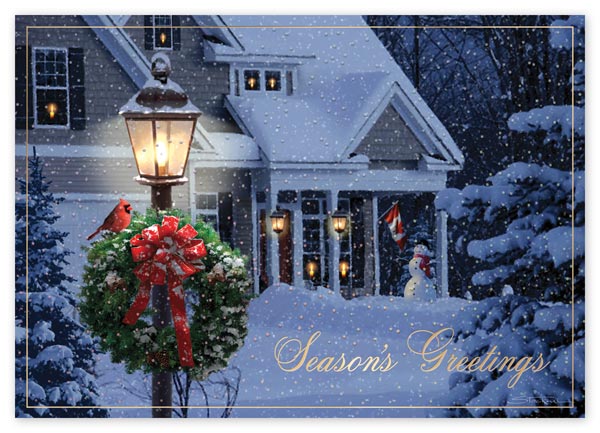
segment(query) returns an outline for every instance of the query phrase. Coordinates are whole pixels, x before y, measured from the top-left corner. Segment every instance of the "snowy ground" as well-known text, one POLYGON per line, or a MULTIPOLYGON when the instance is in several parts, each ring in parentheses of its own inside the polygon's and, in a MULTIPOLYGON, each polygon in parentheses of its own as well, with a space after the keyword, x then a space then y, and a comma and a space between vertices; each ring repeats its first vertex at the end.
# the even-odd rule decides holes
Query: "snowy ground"
MULTIPOLYGON (((441 414, 441 409, 384 409, 391 406, 431 406, 448 392, 448 373, 440 368, 434 373, 422 373, 419 368, 422 360, 407 349, 406 338, 415 329, 437 330, 441 327, 453 327, 460 309, 475 308, 477 303, 455 298, 439 300, 432 304, 409 302, 397 297, 365 297, 348 301, 328 290, 310 291, 282 285, 270 288, 251 302, 249 310, 249 332, 244 346, 229 363, 241 370, 240 392, 232 416, 245 417, 273 416, 433 416, 441 414), (305 342, 316 330, 322 333, 311 349, 309 356, 338 356, 343 352, 348 360, 356 356, 380 356, 385 346, 398 365, 389 372, 364 372, 322 373, 305 371, 285 372, 279 368, 274 356, 275 345, 283 337, 293 337, 305 342), (319 408, 298 408, 298 406, 311 406, 319 408), (323 406, 337 406, 327 410, 323 406)), ((77 278, 82 274, 85 257, 80 246, 89 244, 84 238, 101 223, 96 215, 109 214, 116 200, 105 200, 64 202, 57 208, 62 217, 57 224, 58 228, 70 233, 65 246, 76 252, 70 259, 68 273, 77 278)), ((149 377, 138 373, 127 375, 121 365, 111 364, 109 355, 103 354, 98 357, 98 382, 102 404, 109 406, 150 406, 149 377)), ((128 417, 150 416, 150 409, 112 409, 111 416, 128 417)), ((197 389, 192 392, 190 405, 204 406, 203 395, 197 389)), ((189 416, 206 416, 206 409, 193 409, 189 416)), ((222 396, 218 395, 210 401, 214 405, 223 405, 222 396)), ((141 210, 146 204, 132 201, 133 206, 141 210)), ((214 409, 211 416, 219 415, 220 410, 214 409)), ((459 351, 459 347, 453 346, 451 350, 459 351)), ((78 291, 78 282, 73 288, 78 291)))
MULTIPOLYGON (((441 414, 441 410, 411 409, 384 409, 390 406, 431 406, 448 391, 448 373, 441 369, 431 373, 420 372, 421 358, 409 351, 406 342, 408 335, 415 329, 437 330, 441 327, 453 326, 458 311, 476 303, 454 298, 437 301, 433 304, 421 304, 394 297, 367 297, 348 301, 326 289, 312 291, 282 285, 270 288, 252 302, 249 309, 249 333, 244 346, 230 362, 242 371, 238 402, 232 416, 245 417, 268 416, 433 416, 441 414), (279 368, 274 355, 275 344, 283 337, 293 337, 305 342, 318 329, 322 334, 310 349, 309 356, 338 356, 344 351, 347 360, 357 356, 380 355, 387 343, 387 351, 398 365, 388 372, 366 372, 360 371, 337 373, 308 372, 303 369, 293 372, 286 372, 279 368), (310 408, 298 408, 298 406, 314 406, 310 408)), ((102 402, 107 405, 148 405, 148 380, 140 375, 126 375, 103 355, 99 367, 102 402)), ((112 416, 149 416, 149 409, 112 409, 112 416)), ((204 405, 204 400, 200 393, 194 392, 191 405, 204 405)), ((193 410, 191 416, 205 416, 205 410, 193 410)), ((223 404, 216 398, 212 404, 223 404)), ((458 347, 453 347, 450 351, 459 352, 458 347)))

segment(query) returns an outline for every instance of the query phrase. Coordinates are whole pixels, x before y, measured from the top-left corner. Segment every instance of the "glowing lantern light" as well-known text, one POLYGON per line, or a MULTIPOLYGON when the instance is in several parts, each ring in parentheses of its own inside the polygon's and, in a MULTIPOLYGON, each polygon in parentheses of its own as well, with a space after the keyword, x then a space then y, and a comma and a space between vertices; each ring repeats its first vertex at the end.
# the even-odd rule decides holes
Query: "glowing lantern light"
POLYGON ((337 210, 333 213, 332 217, 332 221, 334 230, 338 233, 343 233, 346 229, 349 217, 348 216, 348 215, 338 210, 337 210))
POLYGON ((279 234, 283 232, 284 228, 285 217, 285 213, 278 208, 270 214, 272 229, 275 233, 279 234))

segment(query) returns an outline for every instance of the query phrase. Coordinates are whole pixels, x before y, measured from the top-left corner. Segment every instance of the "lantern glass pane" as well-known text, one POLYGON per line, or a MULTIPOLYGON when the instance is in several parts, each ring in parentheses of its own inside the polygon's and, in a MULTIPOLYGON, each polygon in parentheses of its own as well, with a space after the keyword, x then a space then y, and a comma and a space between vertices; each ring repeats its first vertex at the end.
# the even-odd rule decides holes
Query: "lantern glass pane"
POLYGON ((156 120, 156 159, 159 176, 179 177, 183 176, 193 133, 194 120, 156 120))
POLYGON ((142 120, 126 119, 127 126, 139 174, 143 177, 146 176, 155 176, 154 152, 153 143, 152 120, 142 120))

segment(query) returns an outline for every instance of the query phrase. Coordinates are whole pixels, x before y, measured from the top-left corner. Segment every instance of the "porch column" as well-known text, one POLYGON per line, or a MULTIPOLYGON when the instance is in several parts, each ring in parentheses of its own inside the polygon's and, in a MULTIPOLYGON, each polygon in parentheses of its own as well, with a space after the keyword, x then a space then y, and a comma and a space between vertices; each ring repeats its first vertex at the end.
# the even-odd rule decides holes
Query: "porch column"
POLYGON ((256 295, 260 294, 260 273, 258 257, 260 248, 259 235, 259 226, 260 217, 257 202, 256 192, 257 188, 255 183, 254 176, 251 176, 251 207, 252 229, 252 269, 254 293, 256 295))
POLYGON ((374 295, 379 295, 381 286, 380 283, 380 267, 379 244, 379 216, 378 201, 378 197, 374 194, 372 197, 372 209, 373 215, 372 219, 373 241, 374 274, 373 278, 374 282, 374 295))
POLYGON ((271 187, 266 193, 266 215, 265 219, 267 239, 267 258, 266 256, 267 273, 269 277, 269 284, 272 285, 279 284, 280 280, 279 257, 279 239, 278 234, 273 232, 271 225, 270 216, 272 212, 276 210, 278 199, 278 190, 271 187))
POLYGON ((329 267, 328 271, 329 277, 329 283, 330 289, 333 289, 336 293, 340 292, 339 264, 340 258, 339 234, 333 229, 331 216, 338 206, 338 191, 332 190, 326 193, 327 206, 329 217, 326 226, 326 230, 328 230, 328 234, 329 250, 330 254, 328 263, 329 267))
POLYGON ((436 287, 438 298, 449 297, 448 286, 448 251, 447 228, 447 212, 439 209, 436 213, 436 259, 437 263, 436 272, 436 287))

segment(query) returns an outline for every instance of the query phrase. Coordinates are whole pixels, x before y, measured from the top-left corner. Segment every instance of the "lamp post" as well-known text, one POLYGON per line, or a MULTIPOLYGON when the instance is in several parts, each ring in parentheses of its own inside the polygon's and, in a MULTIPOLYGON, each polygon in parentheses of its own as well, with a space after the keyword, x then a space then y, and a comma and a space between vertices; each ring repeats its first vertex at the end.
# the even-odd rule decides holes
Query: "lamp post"
MULTIPOLYGON (((201 113, 199 109, 190 102, 188 97, 178 84, 168 79, 171 69, 170 59, 163 53, 157 53, 151 58, 153 79, 148 80, 142 89, 121 108, 119 112, 125 119, 139 175, 135 179, 139 184, 151 186, 151 206, 158 210, 167 210, 172 206, 171 186, 185 184, 188 179, 184 176, 196 122, 201 113)), ((161 371, 152 373, 152 416, 158 418, 170 418, 172 410, 172 373, 161 371)), ((152 304, 155 311, 152 322, 155 327, 160 329, 170 325, 171 316, 166 285, 153 285, 152 290, 152 304)))

